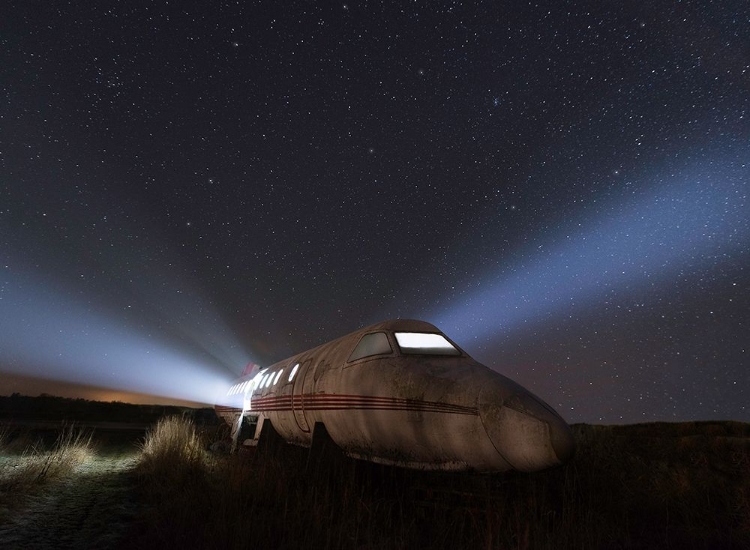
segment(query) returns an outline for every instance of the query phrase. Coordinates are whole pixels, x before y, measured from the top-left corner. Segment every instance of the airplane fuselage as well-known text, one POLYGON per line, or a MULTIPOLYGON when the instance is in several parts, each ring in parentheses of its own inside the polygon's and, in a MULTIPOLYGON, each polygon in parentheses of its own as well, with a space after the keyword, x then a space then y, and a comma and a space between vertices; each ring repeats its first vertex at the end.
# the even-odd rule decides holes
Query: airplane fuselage
POLYGON ((241 377, 231 387, 224 402, 216 405, 216 412, 236 428, 245 417, 258 417, 260 430, 267 421, 289 443, 311 447, 315 424, 322 423, 332 440, 349 456, 381 463, 423 469, 494 471, 516 470, 533 471, 563 463, 572 454, 574 445, 570 428, 554 410, 521 386, 475 361, 432 325, 421 321, 395 320, 376 324, 241 377))

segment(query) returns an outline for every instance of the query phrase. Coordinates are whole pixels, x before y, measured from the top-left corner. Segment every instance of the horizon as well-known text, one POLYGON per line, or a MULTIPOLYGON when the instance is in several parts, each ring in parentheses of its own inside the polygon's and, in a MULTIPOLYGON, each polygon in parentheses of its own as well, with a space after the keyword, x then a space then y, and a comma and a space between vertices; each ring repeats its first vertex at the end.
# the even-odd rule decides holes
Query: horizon
POLYGON ((198 408, 213 407, 213 404, 195 402, 145 394, 140 394, 112 389, 81 385, 64 382, 47 381, 24 376, 7 376, 4 372, 0 377, 4 380, 0 390, 0 396, 8 397, 17 394, 28 397, 50 396, 71 399, 82 399, 103 402, 119 402, 138 405, 168 405, 198 408))

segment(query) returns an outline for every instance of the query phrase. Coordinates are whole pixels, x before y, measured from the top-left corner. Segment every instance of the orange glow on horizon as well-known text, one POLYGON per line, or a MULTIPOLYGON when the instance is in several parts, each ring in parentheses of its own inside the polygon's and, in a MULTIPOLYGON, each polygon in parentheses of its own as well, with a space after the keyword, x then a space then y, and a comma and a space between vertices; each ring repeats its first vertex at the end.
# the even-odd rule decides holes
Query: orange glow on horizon
POLYGON ((80 398, 93 401, 110 402, 116 401, 124 403, 158 405, 173 405, 197 408, 213 405, 208 403, 199 403, 162 396, 150 395, 93 386, 89 386, 6 373, 0 373, 0 395, 10 395, 17 392, 22 395, 35 396, 46 394, 53 396, 71 398, 80 398))

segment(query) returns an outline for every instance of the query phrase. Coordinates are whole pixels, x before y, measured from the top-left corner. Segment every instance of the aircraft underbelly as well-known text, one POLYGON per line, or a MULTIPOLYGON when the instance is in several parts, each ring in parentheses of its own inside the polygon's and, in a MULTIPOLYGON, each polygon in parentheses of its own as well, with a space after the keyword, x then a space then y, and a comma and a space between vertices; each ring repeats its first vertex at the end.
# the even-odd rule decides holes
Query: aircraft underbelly
POLYGON ((489 440, 477 416, 464 414, 429 412, 421 413, 421 420, 412 420, 410 411, 380 411, 364 414, 351 411, 344 414, 340 413, 327 415, 326 427, 333 440, 349 455, 385 463, 434 468, 450 466, 446 469, 502 469, 501 459, 489 440))
POLYGON ((479 416, 476 400, 463 397, 460 380, 451 380, 425 387, 419 385, 395 362, 390 369, 381 365, 377 371, 362 369, 348 381, 346 375, 335 380, 340 393, 326 392, 323 384, 315 398, 329 407, 311 411, 313 422, 323 422, 333 441, 351 456, 392 464, 408 465, 415 467, 457 469, 487 469, 502 470, 510 467, 499 455, 487 436, 479 416), (368 388, 373 395, 355 394, 356 389, 368 388))

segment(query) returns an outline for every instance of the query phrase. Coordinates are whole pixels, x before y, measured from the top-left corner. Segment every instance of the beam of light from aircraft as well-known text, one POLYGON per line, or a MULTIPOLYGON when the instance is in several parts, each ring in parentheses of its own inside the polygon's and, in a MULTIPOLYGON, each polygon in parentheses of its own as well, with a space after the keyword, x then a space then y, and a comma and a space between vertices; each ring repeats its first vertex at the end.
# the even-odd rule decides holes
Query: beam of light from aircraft
POLYGON ((717 159, 659 179, 660 183, 651 190, 599 208, 596 218, 581 221, 574 230, 556 236, 523 255, 527 261, 504 267, 503 274, 485 273, 480 288, 456 305, 438 308, 422 316, 456 337, 457 342, 483 339, 502 332, 506 334, 556 319, 575 308, 592 307, 612 293, 623 294, 668 285, 719 266, 746 252, 750 238, 750 218, 747 214, 750 172, 747 151, 741 157, 717 159))
POLYGON ((239 349, 218 351, 231 338, 226 335, 223 340, 205 343, 185 342, 180 345, 172 339, 152 335, 156 331, 133 327, 133 323, 96 309, 80 300, 74 300, 63 290, 25 274, 22 278, 6 271, 0 302, 0 371, 54 380, 97 386, 201 403, 212 404, 216 396, 224 392, 235 375, 230 369, 246 363, 249 358, 239 349), (233 363, 227 364, 216 359, 222 355, 233 363))

